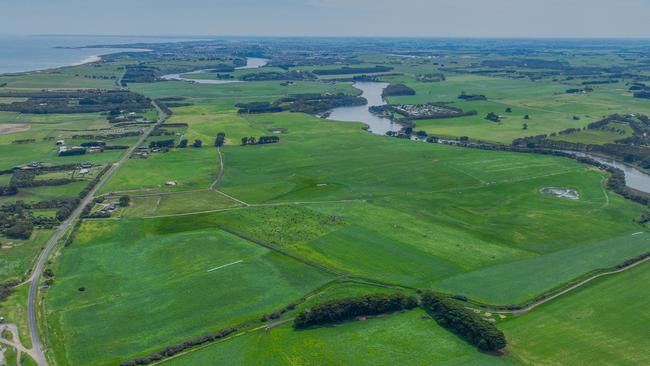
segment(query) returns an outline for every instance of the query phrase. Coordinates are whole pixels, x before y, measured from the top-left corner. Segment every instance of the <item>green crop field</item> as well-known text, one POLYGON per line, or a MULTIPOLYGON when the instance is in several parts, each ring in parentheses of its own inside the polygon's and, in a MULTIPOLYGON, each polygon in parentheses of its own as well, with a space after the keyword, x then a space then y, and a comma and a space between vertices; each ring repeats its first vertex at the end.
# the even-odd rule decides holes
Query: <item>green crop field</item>
POLYGON ((503 323, 502 327, 511 342, 511 357, 523 364, 541 364, 558 365, 579 364, 602 365, 640 365, 650 363, 650 355, 642 351, 650 346, 647 335, 647 330, 650 325, 650 311, 648 305, 647 291, 643 289, 650 280, 650 267, 647 263, 627 272, 606 278, 602 278, 582 289, 541 307, 529 314, 503 323))
POLYGON ((54 269, 58 281, 46 299, 49 338, 56 348, 55 359, 63 364, 114 364, 119 359, 160 349, 172 342, 178 342, 248 320, 286 305, 329 280, 330 275, 269 251, 219 229, 198 228, 194 217, 169 221, 164 219, 150 220, 122 220, 111 224, 98 221, 85 223, 77 234, 77 238, 54 269), (210 272, 209 270, 234 262, 238 263, 210 272))

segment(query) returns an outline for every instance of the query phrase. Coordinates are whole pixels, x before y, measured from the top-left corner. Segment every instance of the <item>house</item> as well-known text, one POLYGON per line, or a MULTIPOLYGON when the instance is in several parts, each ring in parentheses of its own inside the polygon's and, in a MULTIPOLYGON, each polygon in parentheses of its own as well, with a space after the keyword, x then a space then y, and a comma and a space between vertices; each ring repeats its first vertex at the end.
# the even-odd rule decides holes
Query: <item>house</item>
POLYGON ((56 143, 57 146, 60 146, 65 145, 65 141, 63 140, 57 140, 56 143))
POLYGON ((40 162, 36 161, 31 161, 29 165, 29 167, 34 168, 36 168, 40 166, 40 162))
POLYGON ((82 166, 80 167, 88 169, 92 168, 93 164, 92 166, 92 163, 87 162, 80 165, 82 166))

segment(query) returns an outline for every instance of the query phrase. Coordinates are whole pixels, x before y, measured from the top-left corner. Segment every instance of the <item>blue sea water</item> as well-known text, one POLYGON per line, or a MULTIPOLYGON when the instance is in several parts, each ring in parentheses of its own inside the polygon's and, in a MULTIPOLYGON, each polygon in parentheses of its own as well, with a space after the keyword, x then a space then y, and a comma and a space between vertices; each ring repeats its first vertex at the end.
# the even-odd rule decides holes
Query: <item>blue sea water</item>
POLYGON ((119 44, 124 44, 144 42, 151 43, 177 41, 186 40, 177 38, 145 37, 93 36, 18 36, 0 35, 0 74, 39 70, 83 63, 89 61, 94 56, 123 51, 122 49, 108 49, 104 48, 94 49, 62 49, 56 47, 76 47, 92 45, 119 44))

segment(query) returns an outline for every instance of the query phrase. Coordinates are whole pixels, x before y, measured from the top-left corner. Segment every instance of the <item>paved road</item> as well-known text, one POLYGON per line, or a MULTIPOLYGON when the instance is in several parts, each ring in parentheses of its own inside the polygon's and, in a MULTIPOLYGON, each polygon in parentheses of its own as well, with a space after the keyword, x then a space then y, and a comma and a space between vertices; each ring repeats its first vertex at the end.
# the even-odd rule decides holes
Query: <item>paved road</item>
POLYGON ((92 190, 84 197, 78 206, 69 217, 59 227, 55 233, 47 243, 44 249, 39 257, 32 274, 28 297, 28 311, 29 329, 32 342, 32 355, 39 366, 47 366, 47 360, 44 354, 43 346, 40 339, 39 332, 37 314, 37 307, 38 303, 37 298, 40 277, 44 269, 47 259, 58 242, 63 236, 72 223, 79 218, 85 206, 92 202, 95 195, 109 179, 121 166, 130 156, 133 152, 150 134, 154 128, 162 124, 168 117, 154 101, 153 105, 158 110, 159 118, 157 122, 147 130, 134 145, 129 148, 119 161, 114 164, 102 177, 92 190))

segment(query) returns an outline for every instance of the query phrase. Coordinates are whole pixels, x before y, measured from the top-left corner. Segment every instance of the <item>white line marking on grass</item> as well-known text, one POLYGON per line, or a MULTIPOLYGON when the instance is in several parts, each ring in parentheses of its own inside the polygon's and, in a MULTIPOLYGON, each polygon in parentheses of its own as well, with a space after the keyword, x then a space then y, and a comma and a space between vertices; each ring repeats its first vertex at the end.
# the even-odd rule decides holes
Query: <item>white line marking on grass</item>
POLYGON ((243 262, 243 260, 239 260, 237 261, 223 265, 207 270, 207 272, 212 272, 216 270, 220 269, 233 265, 243 262))
POLYGON ((637 232, 630 235, 632 235, 632 236, 641 234, 644 232, 637 232))

